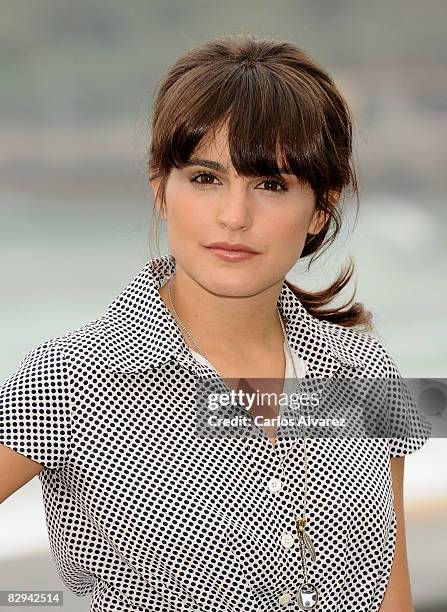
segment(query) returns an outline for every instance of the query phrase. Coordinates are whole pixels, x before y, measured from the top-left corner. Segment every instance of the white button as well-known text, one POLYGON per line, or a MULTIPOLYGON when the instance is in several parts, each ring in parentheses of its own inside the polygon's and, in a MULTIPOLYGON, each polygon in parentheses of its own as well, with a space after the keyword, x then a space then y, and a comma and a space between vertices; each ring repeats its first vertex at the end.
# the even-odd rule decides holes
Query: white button
POLYGON ((292 599, 292 594, 288 593, 285 593, 278 597, 278 601, 280 605, 288 605, 292 599))
POLYGON ((294 544, 294 535, 290 532, 283 532, 282 536, 281 537, 281 541, 282 545, 286 548, 291 548, 294 544))
POLYGON ((277 492, 281 490, 282 486, 282 481, 279 479, 281 478, 273 477, 269 480, 268 485, 268 487, 271 492, 277 492))

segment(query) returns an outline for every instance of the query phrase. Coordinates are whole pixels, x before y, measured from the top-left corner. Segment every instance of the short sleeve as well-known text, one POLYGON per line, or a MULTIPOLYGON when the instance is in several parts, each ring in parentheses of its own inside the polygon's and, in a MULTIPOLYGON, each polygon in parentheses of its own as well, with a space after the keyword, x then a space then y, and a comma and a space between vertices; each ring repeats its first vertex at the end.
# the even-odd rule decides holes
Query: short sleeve
POLYGON ((69 376, 63 352, 49 340, 32 349, 24 358, 14 373, 0 385, 0 443, 9 448, 51 469, 63 468, 68 455, 70 436, 70 411, 69 376))
POLYGON ((388 423, 388 436, 390 457, 400 457, 414 452, 421 448, 429 439, 432 427, 426 416, 422 414, 405 380, 401 375, 397 365, 384 348, 385 353, 386 389, 386 408, 388 423))

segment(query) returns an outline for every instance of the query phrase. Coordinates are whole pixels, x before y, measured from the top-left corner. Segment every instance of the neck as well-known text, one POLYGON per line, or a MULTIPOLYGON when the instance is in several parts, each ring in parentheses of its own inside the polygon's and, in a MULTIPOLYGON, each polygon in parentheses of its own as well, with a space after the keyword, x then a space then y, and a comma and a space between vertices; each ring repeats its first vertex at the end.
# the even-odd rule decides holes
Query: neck
MULTIPOLYGON (((177 271, 172 282, 171 291, 175 310, 182 323, 187 327, 200 348, 205 354, 222 353, 234 354, 235 349, 244 354, 258 353, 264 351, 282 350, 284 337, 276 305, 283 282, 278 283, 255 295, 242 297, 222 296, 209 292, 183 272, 177 271)), ((174 318, 176 318, 170 303, 168 289, 169 281, 158 290, 162 300, 174 318)), ((183 332, 186 344, 195 349, 187 334, 183 332)))

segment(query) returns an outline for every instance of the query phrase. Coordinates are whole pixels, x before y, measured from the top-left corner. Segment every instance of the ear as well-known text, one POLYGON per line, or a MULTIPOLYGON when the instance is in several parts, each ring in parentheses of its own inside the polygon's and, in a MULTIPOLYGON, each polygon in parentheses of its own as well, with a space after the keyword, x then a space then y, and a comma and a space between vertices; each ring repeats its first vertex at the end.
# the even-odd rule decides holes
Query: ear
MULTIPOLYGON (((317 234, 321 231, 328 221, 330 216, 330 212, 325 214, 322 210, 315 210, 310 223, 308 231, 309 234, 317 234)), ((337 204, 340 196, 340 192, 335 190, 329 190, 328 201, 333 209, 337 204)))
POLYGON ((149 181, 152 189, 154 200, 155 206, 161 218, 164 220, 166 219, 166 214, 164 208, 161 204, 160 198, 157 197, 157 191, 159 187, 160 183, 160 179, 156 178, 153 179, 149 181))

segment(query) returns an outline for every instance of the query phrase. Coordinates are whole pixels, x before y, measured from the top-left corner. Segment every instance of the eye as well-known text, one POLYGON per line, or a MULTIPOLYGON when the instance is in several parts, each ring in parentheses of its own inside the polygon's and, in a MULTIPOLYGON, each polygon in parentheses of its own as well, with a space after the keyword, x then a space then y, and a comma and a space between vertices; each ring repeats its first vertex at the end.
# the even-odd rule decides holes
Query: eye
POLYGON ((212 179, 216 178, 215 176, 210 173, 204 172, 202 172, 195 175, 191 178, 191 182, 196 184, 197 185, 202 187, 205 186, 212 184, 211 182, 205 182, 199 181, 196 179, 203 177, 211 177, 212 179))
POLYGON ((288 187, 286 186, 284 182, 271 178, 264 180, 262 184, 266 183, 275 184, 280 186, 280 189, 275 189, 271 190, 269 189, 266 191, 271 191, 279 193, 282 193, 288 191, 288 187))
MULTIPOLYGON (((191 182, 201 187, 214 184, 210 181, 203 181, 197 179, 205 177, 212 179, 216 178, 213 174, 206 172, 202 172, 195 175, 191 178, 191 182)), ((264 180, 261 184, 269 183, 281 187, 278 189, 263 189, 266 191, 270 191, 278 193, 288 192, 288 186, 283 182, 272 178, 264 179, 264 180)))

